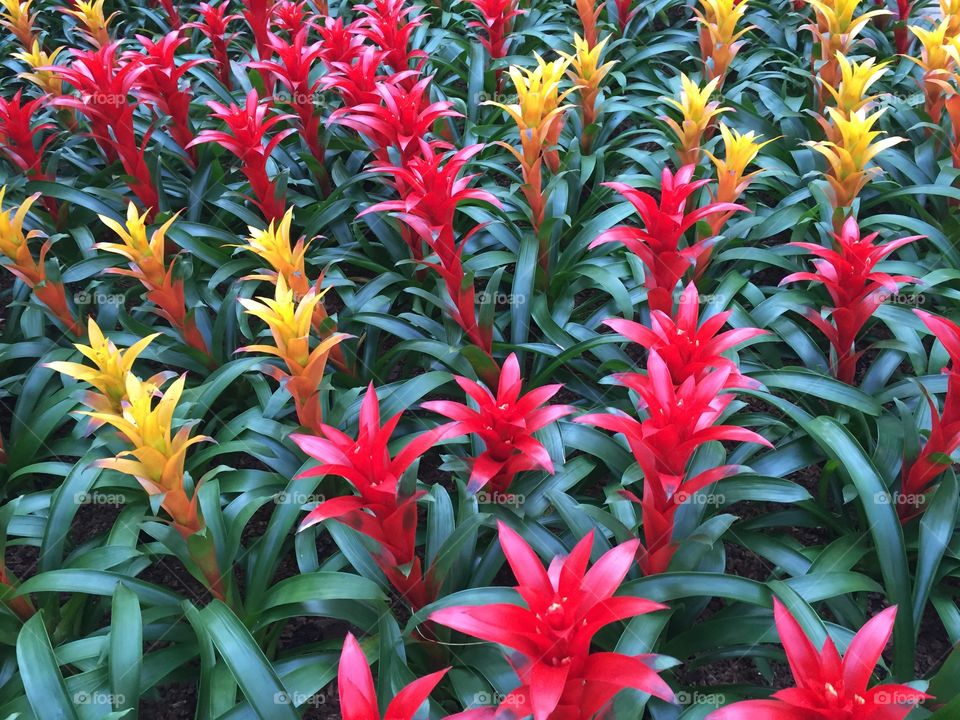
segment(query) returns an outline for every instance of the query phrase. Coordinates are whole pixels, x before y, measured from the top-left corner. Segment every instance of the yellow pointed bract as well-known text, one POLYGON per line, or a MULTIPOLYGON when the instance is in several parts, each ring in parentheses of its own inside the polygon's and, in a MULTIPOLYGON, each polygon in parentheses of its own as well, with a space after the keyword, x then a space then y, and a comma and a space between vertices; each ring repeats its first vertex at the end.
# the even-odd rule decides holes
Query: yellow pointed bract
POLYGON ((63 11, 76 18, 83 24, 87 36, 94 45, 102 47, 110 43, 109 24, 118 13, 115 12, 106 18, 104 14, 104 0, 73 0, 74 9, 67 9, 63 11))
MULTIPOLYGON (((106 337, 93 318, 88 318, 87 331, 89 346, 78 342, 74 347, 93 365, 61 361, 46 363, 45 366, 94 387, 98 392, 87 392, 84 403, 96 412, 112 412, 119 415, 123 410, 123 402, 126 398, 127 377, 132 371, 134 362, 160 333, 155 333, 142 338, 125 350, 120 349, 106 337)), ((160 373, 146 382, 155 387, 166 377, 167 373, 160 373)))
POLYGON ((26 0, 22 2, 18 0, 0 0, 0 24, 16 36, 24 48, 30 48, 36 42, 34 24, 36 17, 36 13, 31 14, 30 9, 33 0, 26 0))
POLYGON ((932 121, 938 125, 944 108, 944 92, 946 88, 953 95, 953 89, 949 85, 948 81, 956 65, 954 54, 950 49, 956 40, 949 35, 950 19, 945 19, 931 30, 916 26, 909 26, 910 31, 917 37, 921 44, 920 58, 907 57, 923 69, 923 85, 925 101, 925 110, 932 121))
POLYGON ((238 299, 246 312, 266 322, 275 345, 258 344, 240 348, 239 352, 260 352, 276 356, 283 360, 287 367, 286 373, 276 368, 270 373, 278 380, 284 382, 294 401, 301 424, 315 431, 319 430, 322 419, 318 393, 330 352, 339 343, 348 336, 337 333, 327 336, 311 349, 311 332, 313 315, 325 292, 316 293, 312 289, 297 301, 282 275, 278 275, 274 298, 238 299))
POLYGON ((13 57, 25 63, 31 68, 31 72, 24 72, 19 74, 20 77, 33 83, 45 92, 57 96, 62 94, 62 81, 53 71, 37 69, 54 65, 57 57, 63 49, 62 47, 56 48, 52 53, 47 53, 41 49, 39 42, 35 39, 29 49, 14 53, 13 57))
POLYGON ((568 74, 576 87, 581 100, 580 106, 583 123, 585 129, 595 122, 599 111, 598 100, 601 83, 605 77, 616 63, 615 61, 600 64, 601 55, 609 37, 605 38, 595 46, 591 47, 586 40, 575 34, 574 39, 574 54, 559 53, 568 61, 571 69, 568 74))
POLYGON ((155 386, 128 373, 125 378, 125 400, 121 414, 106 412, 90 412, 85 414, 118 430, 133 448, 113 458, 97 461, 96 465, 134 476, 149 495, 162 495, 161 505, 173 519, 176 528, 185 536, 201 530, 203 526, 197 511, 197 496, 188 497, 184 485, 184 465, 187 449, 192 445, 212 438, 204 436, 190 437, 191 428, 185 425, 173 433, 173 416, 183 392, 186 376, 181 376, 160 394, 155 386))
POLYGON ((701 144, 705 133, 715 117, 719 114, 731 110, 710 99, 719 85, 719 78, 712 79, 702 88, 685 75, 681 73, 681 91, 678 99, 667 97, 660 98, 680 111, 682 115, 680 122, 668 117, 663 118, 676 136, 678 141, 677 149, 681 164, 696 163, 699 158, 701 144))
POLYGON ((870 178, 880 172, 879 168, 868 166, 880 152, 901 142, 905 138, 893 137, 877 140, 884 132, 872 128, 886 109, 869 114, 863 109, 850 113, 848 118, 833 108, 828 108, 830 119, 836 130, 836 141, 805 142, 828 160, 830 170, 826 178, 830 184, 835 208, 849 207, 870 178))
POLYGON ((722 84, 724 76, 743 43, 741 38, 755 26, 743 26, 743 19, 748 7, 748 0, 699 0, 700 8, 694 10, 699 26, 699 34, 701 54, 707 79, 717 79, 722 84))
POLYGON ((887 73, 889 62, 885 62, 875 65, 875 58, 870 58, 862 62, 849 61, 842 53, 837 52, 835 56, 840 70, 840 81, 837 87, 832 86, 824 81, 823 85, 833 98, 837 109, 845 113, 849 113, 859 110, 874 100, 877 96, 866 95, 871 86, 887 73))
POLYGON ((246 279, 264 280, 274 283, 278 276, 283 277, 287 285, 296 295, 301 297, 309 291, 310 283, 306 275, 305 256, 309 243, 301 239, 291 246, 290 232, 294 209, 290 208, 279 221, 271 221, 265 229, 248 226, 249 234, 245 243, 233 246, 253 253, 268 263, 273 273, 250 275, 246 279))

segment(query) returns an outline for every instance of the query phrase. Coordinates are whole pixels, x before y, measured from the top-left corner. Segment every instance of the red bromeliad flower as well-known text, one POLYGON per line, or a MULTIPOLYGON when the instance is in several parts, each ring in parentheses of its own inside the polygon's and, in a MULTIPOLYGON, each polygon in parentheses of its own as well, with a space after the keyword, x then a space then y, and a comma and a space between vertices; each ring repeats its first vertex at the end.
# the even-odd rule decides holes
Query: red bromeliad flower
MULTIPOLYGON (((463 249, 473 230, 457 243, 453 226, 454 215, 458 204, 467 200, 484 201, 500 207, 500 203, 488 191, 468 187, 476 175, 459 177, 463 167, 484 146, 472 145, 457 151, 446 159, 435 151, 437 144, 420 141, 421 156, 411 155, 401 167, 385 162, 372 163, 374 171, 389 173, 401 199, 378 203, 364 210, 361 215, 373 212, 389 211, 396 212, 399 219, 437 254, 438 262, 426 264, 437 272, 444 281, 451 303, 449 310, 451 317, 464 331, 473 343, 490 355, 492 346, 492 328, 479 326, 476 314, 473 282, 467 280, 462 261, 463 249)), ((420 242, 415 237, 405 236, 415 259, 423 258, 420 242)))
POLYGON ((416 501, 425 491, 403 496, 400 479, 412 463, 438 442, 456 433, 456 423, 446 424, 418 435, 392 458, 387 444, 402 415, 398 413, 381 426, 379 404, 375 388, 370 384, 361 406, 357 439, 353 439, 334 427, 320 423, 321 436, 292 434, 291 438, 308 455, 320 461, 321 465, 302 474, 300 478, 333 475, 345 478, 360 495, 338 497, 321 503, 308 514, 301 524, 300 529, 334 518, 375 541, 380 546, 376 561, 389 580, 411 605, 417 608, 429 603, 436 591, 429 574, 423 577, 420 559, 415 556, 417 518, 416 501))
POLYGON ((726 465, 704 471, 691 478, 687 478, 687 467, 696 449, 707 442, 716 441, 756 442, 771 448, 770 443, 757 433, 741 427, 716 424, 732 400, 734 395, 721 392, 730 386, 730 375, 737 370, 728 365, 721 365, 699 379, 691 375, 676 387, 669 369, 657 350, 650 349, 646 375, 627 373, 616 375, 616 379, 639 395, 642 408, 646 408, 648 417, 640 422, 624 414, 589 414, 576 418, 575 422, 586 423, 624 435, 643 474, 643 499, 639 499, 631 492, 625 491, 624 496, 641 505, 645 546, 640 551, 639 562, 645 574, 665 572, 676 548, 672 540, 675 510, 695 492, 738 471, 738 466, 726 465))
POLYGON ((639 11, 639 7, 631 9, 634 0, 613 0, 613 3, 616 8, 617 12, 618 25, 621 36, 625 34, 627 25, 639 11))
POLYGON ((590 248, 609 242, 621 242, 644 262, 649 273, 645 279, 648 290, 649 308, 671 314, 673 308, 672 295, 682 276, 709 247, 709 238, 702 239, 685 248, 679 248, 682 235, 698 222, 714 214, 747 209, 741 205, 727 202, 710 203, 691 212, 686 211, 687 201, 694 192, 708 183, 709 179, 692 181, 695 165, 684 165, 675 175, 666 166, 661 173, 661 197, 659 203, 649 194, 621 183, 609 182, 603 184, 621 194, 634 206, 644 225, 643 229, 626 226, 618 226, 604 232, 591 243, 590 248))
POLYGON ((354 23, 345 26, 342 16, 335 18, 328 16, 324 18, 323 25, 312 23, 320 38, 321 52, 320 56, 328 69, 332 68, 333 63, 343 63, 350 64, 360 53, 363 48, 363 39, 359 34, 354 23))
POLYGON ((197 6, 202 20, 186 24, 184 28, 194 28, 198 30, 210 41, 212 50, 212 59, 217 64, 220 81, 228 91, 232 86, 228 46, 234 36, 227 36, 227 28, 229 23, 242 18, 236 14, 228 14, 229 0, 225 0, 215 7, 203 1, 197 6))
POLYGON ((380 75, 380 66, 385 56, 384 52, 370 46, 358 48, 355 62, 348 60, 342 61, 323 58, 331 71, 321 79, 323 89, 336 89, 343 99, 345 106, 350 108, 366 104, 378 106, 382 100, 377 88, 380 83, 395 84, 406 78, 416 76, 416 71, 410 70, 388 76, 380 75))
POLYGON ((602 628, 611 623, 664 609, 664 605, 636 596, 613 596, 632 565, 638 542, 634 540, 621 544, 606 553, 587 571, 593 540, 592 531, 576 545, 567 558, 555 557, 546 570, 535 553, 519 535, 499 521, 498 525, 500 544, 518 582, 516 589, 526 606, 501 603, 440 609, 429 615, 431 620, 469 635, 505 646, 517 652, 509 660, 523 683, 506 697, 500 707, 509 716, 522 717, 532 715, 535 719, 587 720, 603 709, 620 689, 634 688, 671 702, 675 698, 672 691, 650 666, 651 656, 630 656, 614 652, 590 653, 592 637, 602 628))
POLYGON ((264 59, 270 56, 270 45, 269 38, 270 24, 273 14, 276 0, 241 0, 242 9, 240 13, 251 29, 254 39, 254 43, 257 54, 260 59, 264 59))
POLYGON ((134 126, 134 115, 137 105, 128 98, 139 85, 142 75, 150 69, 137 59, 120 62, 117 56, 119 42, 111 42, 94 51, 74 50, 74 58, 68 66, 45 66, 36 70, 53 72, 78 90, 79 97, 62 95, 51 100, 52 104, 69 107, 85 115, 90 122, 93 136, 110 162, 119 159, 129 180, 128 185, 145 209, 157 209, 158 197, 144 152, 152 131, 147 132, 142 139, 138 138, 134 126))
POLYGON ((311 74, 315 63, 322 53, 322 46, 320 42, 308 44, 309 26, 303 26, 293 37, 292 43, 270 33, 270 46, 277 59, 268 59, 248 63, 248 67, 270 72, 286 89, 290 97, 289 104, 293 106, 299 119, 302 135, 311 153, 321 165, 324 161, 324 148, 320 140, 320 104, 316 102, 319 96, 320 79, 311 80, 311 74))
POLYGON ((897 18, 894 27, 894 41, 896 53, 900 55, 907 55, 909 52, 910 41, 911 37, 908 31, 908 24, 914 3, 909 0, 896 0, 897 14, 897 18))
POLYGON ((904 463, 903 473, 902 494, 905 502, 898 503, 897 507, 902 521, 906 521, 920 514, 925 506, 921 498, 930 491, 930 484, 951 465, 950 457, 960 446, 960 326, 946 319, 921 310, 913 310, 947 350, 950 356, 949 368, 943 369, 949 378, 942 412, 938 412, 931 398, 927 398, 931 416, 931 430, 919 456, 911 463, 904 463))
POLYGON ((494 60, 506 56, 513 24, 513 18, 524 13, 517 9, 516 0, 468 0, 481 14, 484 22, 469 22, 468 27, 482 29, 485 35, 479 40, 494 60))
POLYGON ((807 250, 821 259, 813 261, 816 272, 798 272, 785 277, 779 285, 802 280, 824 284, 833 302, 830 312, 833 325, 817 312, 811 309, 805 315, 828 339, 835 353, 834 370, 837 378, 846 383, 852 383, 855 376, 857 361, 863 351, 855 352, 855 340, 861 329, 888 295, 897 293, 901 282, 916 282, 916 278, 904 275, 893 276, 875 270, 876 265, 895 250, 923 236, 912 236, 899 239, 883 245, 873 245, 878 233, 873 233, 861 238, 860 230, 855 218, 851 216, 845 221, 839 234, 832 234, 837 243, 837 251, 817 244, 797 242, 790 244, 807 250))
MULTIPOLYGON (((171 118, 170 134, 180 147, 186 149, 194 139, 189 116, 192 94, 189 86, 181 86, 181 79, 191 68, 211 60, 207 59, 193 59, 177 65, 174 57, 176 50, 189 40, 173 30, 156 43, 146 36, 136 35, 144 49, 145 53, 126 53, 126 61, 141 63, 145 70, 138 78, 137 94, 151 103, 161 112, 171 118)), ((188 150, 191 160, 196 161, 192 150, 188 150)))
POLYGON ((797 686, 775 692, 770 700, 751 700, 735 703, 712 712, 707 720, 903 720, 917 704, 931 697, 906 685, 888 684, 867 689, 871 676, 891 635, 897 611, 896 606, 890 607, 870 619, 855 635, 842 659, 833 641, 828 637, 819 653, 795 619, 775 597, 774 612, 776 626, 797 686))
POLYGON ((429 96, 429 86, 432 76, 419 79, 409 90, 395 82, 378 82, 375 87, 377 102, 368 102, 337 109, 330 115, 329 122, 343 125, 351 128, 369 140, 376 158, 382 162, 389 161, 389 148, 395 148, 400 154, 402 162, 413 155, 422 154, 422 147, 435 122, 443 117, 461 117, 461 114, 452 109, 452 101, 431 102, 429 96))
POLYGON ((720 354, 754 337, 767 334, 767 331, 755 328, 740 328, 717 334, 732 313, 728 311, 715 314, 698 327, 700 295, 692 281, 681 295, 676 316, 672 317, 659 310, 651 311, 651 329, 637 322, 616 318, 607 319, 603 324, 650 351, 656 351, 665 363, 670 373, 674 385, 680 385, 690 376, 700 381, 715 368, 730 367, 729 387, 748 387, 754 385, 752 380, 740 374, 735 363, 720 354))
POLYGON ((279 221, 286 209, 285 199, 273 181, 269 179, 266 170, 267 162, 274 149, 288 136, 296 132, 296 128, 286 128, 269 139, 266 134, 279 123, 294 116, 287 114, 278 114, 267 117, 273 106, 269 98, 261 102, 255 89, 251 89, 242 107, 231 103, 228 107, 213 101, 207 103, 212 110, 212 116, 226 123, 230 132, 215 130, 203 130, 190 145, 215 142, 234 154, 242 162, 242 170, 250 184, 253 195, 252 199, 268 221, 279 221))
POLYGON ((568 405, 542 406, 563 387, 559 383, 534 389, 524 395, 520 395, 523 381, 516 355, 511 352, 501 369, 496 396, 485 387, 466 377, 454 376, 454 380, 478 406, 477 411, 465 404, 449 401, 431 401, 422 404, 423 408, 437 413, 457 422, 461 432, 475 434, 483 441, 486 450, 473 460, 468 488, 472 493, 489 484, 495 492, 505 492, 519 472, 536 469, 542 469, 552 474, 554 470, 550 456, 542 444, 534 438, 533 433, 558 419, 575 411, 575 407, 568 405))
MULTIPOLYGON (((298 2, 291 0, 280 0, 273 9, 273 21, 276 27, 285 32, 292 38, 305 29, 310 27, 316 17, 305 0, 298 2)), ((271 37, 271 44, 274 42, 271 37)))
POLYGON ((52 134, 41 140, 41 133, 54 127, 53 123, 45 122, 34 124, 34 117, 48 101, 46 95, 22 103, 22 91, 18 91, 9 101, 0 97, 0 150, 19 170, 32 179, 39 180, 46 179, 42 170, 42 156, 47 147, 56 137, 52 134))
POLYGON ((409 70, 412 61, 427 58, 423 50, 410 50, 410 37, 414 30, 422 24, 423 15, 410 16, 417 12, 413 5, 405 5, 405 0, 375 0, 370 4, 355 5, 354 10, 363 16, 356 22, 357 32, 385 53, 384 61, 395 73, 409 70))
POLYGON ((431 674, 413 681, 401 690, 389 704, 383 717, 379 712, 377 696, 371 671, 362 649, 352 633, 348 633, 344 642, 338 667, 338 691, 341 716, 343 720, 404 720, 412 720, 429 695, 447 672, 449 668, 431 674))

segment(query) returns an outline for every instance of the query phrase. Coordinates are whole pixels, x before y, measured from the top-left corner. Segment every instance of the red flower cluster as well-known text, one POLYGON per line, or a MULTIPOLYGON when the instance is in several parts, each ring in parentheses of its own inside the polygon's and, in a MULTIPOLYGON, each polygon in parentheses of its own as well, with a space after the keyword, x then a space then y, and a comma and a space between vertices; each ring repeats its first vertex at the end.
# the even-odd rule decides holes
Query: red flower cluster
POLYGON ((229 132, 217 130, 203 130, 190 145, 215 142, 234 154, 242 163, 242 170, 250 184, 253 195, 252 200, 268 220, 275 221, 282 217, 286 209, 285 196, 267 174, 267 161, 274 150, 284 138, 296 132, 295 128, 284 129, 269 137, 268 132, 278 124, 295 116, 287 114, 268 115, 273 109, 272 101, 268 99, 261 101, 255 89, 251 88, 242 107, 231 103, 228 107, 214 101, 208 102, 213 117, 221 120, 227 125, 229 132))
POLYGON ((869 620, 852 639, 842 659, 831 638, 827 638, 819 653, 789 611, 775 597, 774 610, 776 626, 797 686, 776 692, 770 700, 751 700, 735 703, 712 712, 707 720, 903 720, 917 705, 931 696, 905 685, 886 684, 868 688, 869 681, 892 632, 897 610, 895 606, 886 609, 869 620))
POLYGON ((225 0, 218 5, 214 6, 202 1, 197 7, 201 20, 186 24, 184 28, 194 28, 198 30, 210 41, 212 60, 216 63, 220 81, 228 91, 232 88, 231 70, 228 52, 228 46, 233 36, 227 37, 227 26, 232 22, 242 18, 239 14, 228 14, 229 0, 225 0))
POLYGON ((551 459, 544 446, 533 437, 533 433, 560 418, 573 412, 575 408, 566 404, 541 407, 563 387, 558 384, 537 388, 521 396, 522 380, 516 355, 511 353, 501 371, 496 395, 481 385, 463 376, 455 376, 455 381, 478 406, 476 410, 464 404, 451 401, 433 401, 424 403, 423 407, 455 421, 460 432, 478 435, 485 445, 485 451, 473 459, 468 489, 474 492, 489 484, 495 492, 505 492, 519 472, 536 469, 542 469, 552 474, 554 470, 551 459))
POLYGON ((714 336, 730 314, 722 313, 697 327, 699 297, 692 283, 682 296, 678 316, 674 320, 654 310, 654 330, 623 320, 611 320, 606 323, 649 350, 646 374, 624 373, 615 376, 619 382, 637 393, 648 417, 640 421, 624 414, 589 414, 575 419, 624 435, 643 474, 643 498, 625 490, 624 495, 641 506, 644 541, 638 560, 645 574, 665 572, 676 549, 672 538, 675 512, 693 493, 737 471, 737 466, 726 465, 706 470, 692 477, 687 477, 687 467, 696 449, 707 442, 720 441, 756 442, 769 447, 769 442, 757 433, 737 426, 716 424, 734 398, 733 394, 723 391, 746 386, 751 382, 739 373, 734 363, 719 354, 763 332, 757 329, 740 329, 714 336))
POLYGON ((119 42, 111 42, 94 51, 75 50, 72 62, 66 66, 49 66, 38 69, 54 72, 78 91, 80 96, 62 95, 51 100, 53 104, 72 108, 86 116, 90 123, 93 136, 109 161, 119 159, 129 180, 129 187, 145 209, 156 209, 158 197, 154 182, 145 158, 145 149, 151 134, 150 130, 139 139, 134 127, 134 113, 138 104, 130 99, 141 78, 150 68, 142 62, 132 59, 120 59, 117 54, 119 42))
POLYGON ((685 248, 679 247, 683 234, 698 222, 714 214, 747 209, 740 205, 727 202, 710 203, 687 213, 687 203, 693 193, 708 183, 709 179, 692 181, 695 165, 683 166, 675 175, 665 166, 661 176, 661 195, 659 203, 649 194, 621 183, 612 182, 603 184, 624 196, 634 207, 643 222, 644 228, 618 226, 604 232, 591 243, 590 248, 609 242, 621 242, 644 262, 649 272, 645 279, 648 290, 648 302, 651 309, 671 313, 673 308, 672 294, 683 275, 709 249, 709 238, 704 238, 685 248))
POLYGON ((904 275, 893 276, 874 270, 877 264, 897 249, 923 236, 912 236, 899 239, 883 245, 873 245, 878 233, 872 233, 862 238, 856 219, 851 216, 844 222, 841 232, 833 235, 837 243, 837 251, 812 243, 797 242, 790 244, 805 249, 820 259, 813 261, 815 272, 798 272, 785 277, 779 285, 802 280, 824 284, 834 304, 829 310, 833 323, 828 322, 819 312, 810 309, 805 315, 828 339, 833 349, 835 358, 833 366, 837 378, 846 383, 852 383, 855 376, 857 361, 862 352, 855 351, 856 336, 888 295, 897 293, 900 282, 915 282, 916 278, 904 275))
POLYGON ((443 608, 429 615, 432 621, 486 641, 502 644, 518 653, 509 659, 522 683, 505 698, 499 708, 514 717, 533 716, 534 720, 587 720, 599 712, 624 688, 634 688, 668 701, 675 699, 672 691, 651 666, 653 656, 633 656, 612 652, 590 653, 593 635, 611 623, 667 608, 663 605, 640 597, 614 595, 633 562, 638 541, 630 541, 608 551, 587 571, 594 532, 583 538, 566 558, 556 557, 546 570, 535 553, 518 534, 501 522, 497 524, 501 546, 518 584, 516 589, 526 606, 498 603, 485 605, 443 608))
POLYGON ((452 424, 443 425, 418 435, 392 458, 387 445, 402 415, 398 413, 381 426, 378 396, 371 383, 362 402, 357 437, 353 439, 332 426, 320 424, 322 436, 290 435, 303 452, 321 462, 320 466, 302 473, 301 478, 334 475, 344 478, 354 487, 359 495, 338 497, 323 502, 310 512, 301 524, 300 529, 331 519, 336 519, 375 541, 380 549, 375 560, 393 586, 413 608, 417 609, 432 601, 436 591, 429 572, 424 576, 420 558, 416 556, 417 499, 423 495, 423 490, 404 495, 400 482, 401 477, 414 461, 439 441, 451 436, 457 428, 452 424))
POLYGON ((913 310, 928 328, 944 346, 950 355, 949 368, 945 368, 948 383, 942 412, 938 412, 932 400, 927 398, 931 415, 931 429, 926 441, 917 458, 911 463, 905 463, 903 472, 902 493, 904 502, 898 503, 897 507, 902 521, 906 521, 920 514, 925 506, 920 497, 930 491, 930 484, 951 465, 950 457, 960 446, 960 326, 946 319, 921 310, 913 310))
POLYGON ((403 165, 397 166, 385 161, 373 162, 372 167, 375 171, 389 174, 388 183, 398 191, 402 199, 378 203, 363 211, 361 215, 373 212, 393 211, 412 234, 411 249, 416 260, 422 259, 421 241, 426 243, 437 255, 437 263, 425 263, 437 272, 443 281, 450 301, 448 311, 451 317, 464 331, 472 342, 489 356, 492 349, 492 327, 480 327, 476 313, 474 284, 464 271, 462 257, 464 247, 472 232, 457 241, 453 223, 457 205, 467 201, 483 201, 499 207, 500 203, 487 191, 468 187, 475 176, 460 176, 463 166, 484 146, 474 145, 455 152, 447 157, 436 151, 444 145, 438 142, 428 143, 420 141, 421 154, 410 156, 403 165))
POLYGON ((468 27, 481 29, 485 35, 479 39, 489 54, 491 59, 495 60, 506 56, 513 24, 513 18, 524 13, 517 6, 516 0, 468 0, 480 12, 483 22, 469 22, 468 27))

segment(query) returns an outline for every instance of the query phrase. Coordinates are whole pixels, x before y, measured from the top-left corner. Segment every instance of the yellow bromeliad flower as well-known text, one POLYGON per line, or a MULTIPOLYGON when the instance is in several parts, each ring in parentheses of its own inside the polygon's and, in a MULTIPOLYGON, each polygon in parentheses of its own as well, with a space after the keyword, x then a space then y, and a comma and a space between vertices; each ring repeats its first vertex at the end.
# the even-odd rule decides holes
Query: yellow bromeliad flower
POLYGON ((950 48, 955 39, 949 36, 950 19, 945 19, 931 30, 915 26, 909 26, 910 31, 918 38, 921 44, 921 55, 919 59, 909 56, 908 59, 920 66, 924 71, 923 82, 925 101, 925 108, 933 123, 939 123, 944 105, 944 88, 956 63, 950 48))
POLYGON ((549 137, 559 135, 560 119, 567 106, 561 104, 574 88, 560 92, 560 84, 569 65, 568 59, 560 59, 547 63, 535 52, 537 67, 531 70, 514 66, 509 67, 508 74, 514 85, 518 102, 510 105, 490 101, 486 103, 500 108, 509 114, 517 124, 523 149, 522 161, 531 166, 539 157, 541 150, 549 146, 549 137))
POLYGON ((163 285, 168 271, 165 265, 165 257, 166 233, 177 217, 173 216, 148 238, 147 221, 150 213, 149 209, 139 214, 136 205, 130 201, 128 205, 125 225, 100 214, 99 219, 117 235, 122 242, 97 242, 95 248, 120 255, 128 259, 135 268, 131 270, 113 269, 115 273, 128 275, 158 287, 163 285))
POLYGON ((846 114, 859 110, 875 99, 877 95, 867 96, 868 89, 888 72, 889 61, 875 65, 875 58, 870 58, 863 62, 849 61, 842 53, 837 52, 835 57, 840 70, 840 79, 837 88, 823 81, 823 85, 833 98, 838 110, 846 114))
POLYGON ((113 458, 96 461, 98 466, 134 476, 149 495, 162 495, 161 506, 171 517, 177 530, 186 537, 202 529, 203 525, 197 511, 197 492, 189 499, 184 486, 184 465, 187 449, 194 444, 211 439, 205 436, 190 437, 191 426, 184 426, 173 433, 173 416, 184 389, 185 375, 181 376, 160 394, 154 384, 142 381, 130 372, 125 376, 125 400, 121 414, 106 412, 91 412, 85 413, 96 420, 109 424, 118 430, 133 448, 113 458))
POLYGON ((871 10, 854 17, 860 5, 860 0, 806 0, 814 9, 817 22, 815 26, 807 26, 818 39, 822 47, 821 59, 831 60, 838 50, 846 55, 856 37, 873 17, 891 15, 890 11, 883 9, 871 10))
POLYGON ((702 59, 708 79, 718 78, 722 79, 743 43, 740 38, 755 26, 739 27, 747 9, 747 0, 699 0, 701 7, 693 9, 700 27, 699 34, 702 59))
POLYGON ((93 44, 98 47, 102 47, 110 43, 109 24, 119 12, 115 12, 106 18, 104 14, 104 0, 73 0, 75 9, 71 10, 65 8, 64 12, 78 19, 85 28, 85 33, 93 44))
POLYGON ((904 138, 892 137, 876 141, 883 132, 871 129, 885 110, 885 107, 870 115, 863 109, 850 113, 848 118, 833 108, 828 108, 830 118, 836 130, 835 141, 805 142, 827 159, 831 169, 826 178, 830 184, 835 208, 849 207, 872 176, 880 172, 879 167, 868 168, 869 164, 880 152, 901 142, 904 138))
MULTIPOLYGON (((46 363, 45 367, 90 385, 98 392, 87 392, 83 402, 95 412, 122 415, 124 402, 127 398, 127 377, 131 372, 135 361, 140 355, 160 333, 155 333, 140 339, 126 350, 122 350, 106 337, 92 317, 88 321, 87 333, 90 345, 78 343, 73 346, 94 365, 58 361, 46 363)), ((156 388, 172 375, 167 372, 161 372, 150 378, 146 383, 156 388)))
POLYGON ((262 280, 275 283, 278 276, 282 277, 296 296, 302 297, 308 292, 310 285, 305 268, 305 256, 309 243, 302 238, 291 247, 290 233, 294 209, 290 208, 279 221, 271 221, 265 229, 248 226, 249 234, 245 244, 230 246, 239 248, 253 253, 268 263, 272 271, 248 276, 244 279, 262 280))
POLYGON ((940 0, 939 4, 942 18, 948 21, 948 29, 947 34, 949 38, 956 37, 960 32, 960 0, 940 0))
POLYGON ((719 121, 719 128, 723 143, 724 151, 722 160, 706 150, 706 153, 716 168, 718 179, 718 188, 715 199, 719 202, 735 202, 750 183, 762 170, 746 174, 746 169, 757 157, 762 148, 773 141, 773 139, 764 141, 752 131, 741 133, 734 129, 728 128, 724 121, 719 121))
POLYGON ((54 65, 56 58, 63 49, 61 46, 49 54, 42 50, 38 41, 34 40, 29 50, 25 50, 13 54, 13 57, 25 63, 31 68, 32 72, 23 72, 18 76, 35 84, 45 92, 57 96, 62 94, 62 81, 53 71, 37 69, 54 65))
MULTIPOLYGON (((27 214, 41 194, 35 193, 24 200, 16 210, 10 209, 0 211, 0 260, 4 257, 9 261, 0 265, 8 270, 30 288, 38 299, 76 336, 82 336, 82 328, 75 318, 67 303, 65 289, 62 281, 47 278, 45 262, 52 243, 48 238, 41 247, 38 260, 34 259, 28 245, 29 240, 44 236, 40 230, 31 230, 25 233, 23 227, 27 214)), ((2 207, 6 186, 1 186, 0 191, 0 207, 2 207)))
POLYGON ((667 97, 660 98, 679 110, 683 114, 680 123, 669 117, 663 118, 678 139, 678 155, 682 164, 696 163, 699 158, 701 141, 716 115, 730 110, 730 108, 722 107, 719 101, 709 100, 719 84, 720 78, 713 78, 702 89, 684 74, 681 74, 681 91, 678 99, 667 97))
POLYGON ((36 18, 36 13, 30 13, 31 0, 22 1, 18 0, 0 0, 0 24, 16 36, 24 48, 30 48, 35 41, 35 31, 33 25, 36 18))
POLYGON ((568 62, 572 70, 567 73, 578 89, 581 102, 580 107, 585 129, 594 123, 598 114, 597 101, 599 95, 601 82, 617 62, 613 61, 600 65, 600 58, 609 36, 591 48, 586 40, 574 33, 574 54, 560 53, 568 62))
POLYGON ((542 188, 541 163, 545 162, 554 172, 559 168, 559 155, 551 147, 557 143, 562 127, 564 113, 569 106, 562 104, 569 94, 575 90, 577 86, 561 91, 560 84, 569 65, 569 60, 563 58, 547 63, 535 52, 537 67, 530 70, 511 65, 508 71, 517 95, 518 103, 506 104, 489 101, 483 103, 498 107, 505 111, 517 123, 521 144, 520 152, 506 143, 499 143, 511 152, 519 160, 524 181, 522 191, 530 207, 534 229, 536 233, 544 219, 546 200, 542 188))
POLYGON ((318 392, 330 351, 347 336, 337 333, 324 338, 311 350, 310 334, 314 312, 326 291, 316 293, 312 289, 297 301, 282 275, 277 278, 274 298, 259 297, 255 300, 243 298, 238 299, 247 313, 263 320, 270 330, 275 345, 259 344, 245 347, 238 350, 245 352, 261 352, 276 356, 283 360, 288 370, 287 374, 275 367, 270 373, 279 381, 286 381, 286 388, 294 399, 300 424, 317 431, 322 421, 318 392))

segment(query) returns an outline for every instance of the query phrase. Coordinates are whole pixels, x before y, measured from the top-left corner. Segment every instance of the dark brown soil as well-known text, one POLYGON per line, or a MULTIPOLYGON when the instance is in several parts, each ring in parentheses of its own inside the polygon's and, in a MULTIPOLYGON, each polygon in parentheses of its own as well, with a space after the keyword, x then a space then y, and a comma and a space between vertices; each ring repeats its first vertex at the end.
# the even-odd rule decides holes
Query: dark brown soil
POLYGON ((197 688, 193 683, 182 682, 163 686, 156 691, 159 696, 155 699, 141 699, 139 706, 139 720, 192 720, 195 716, 197 700, 197 688))

